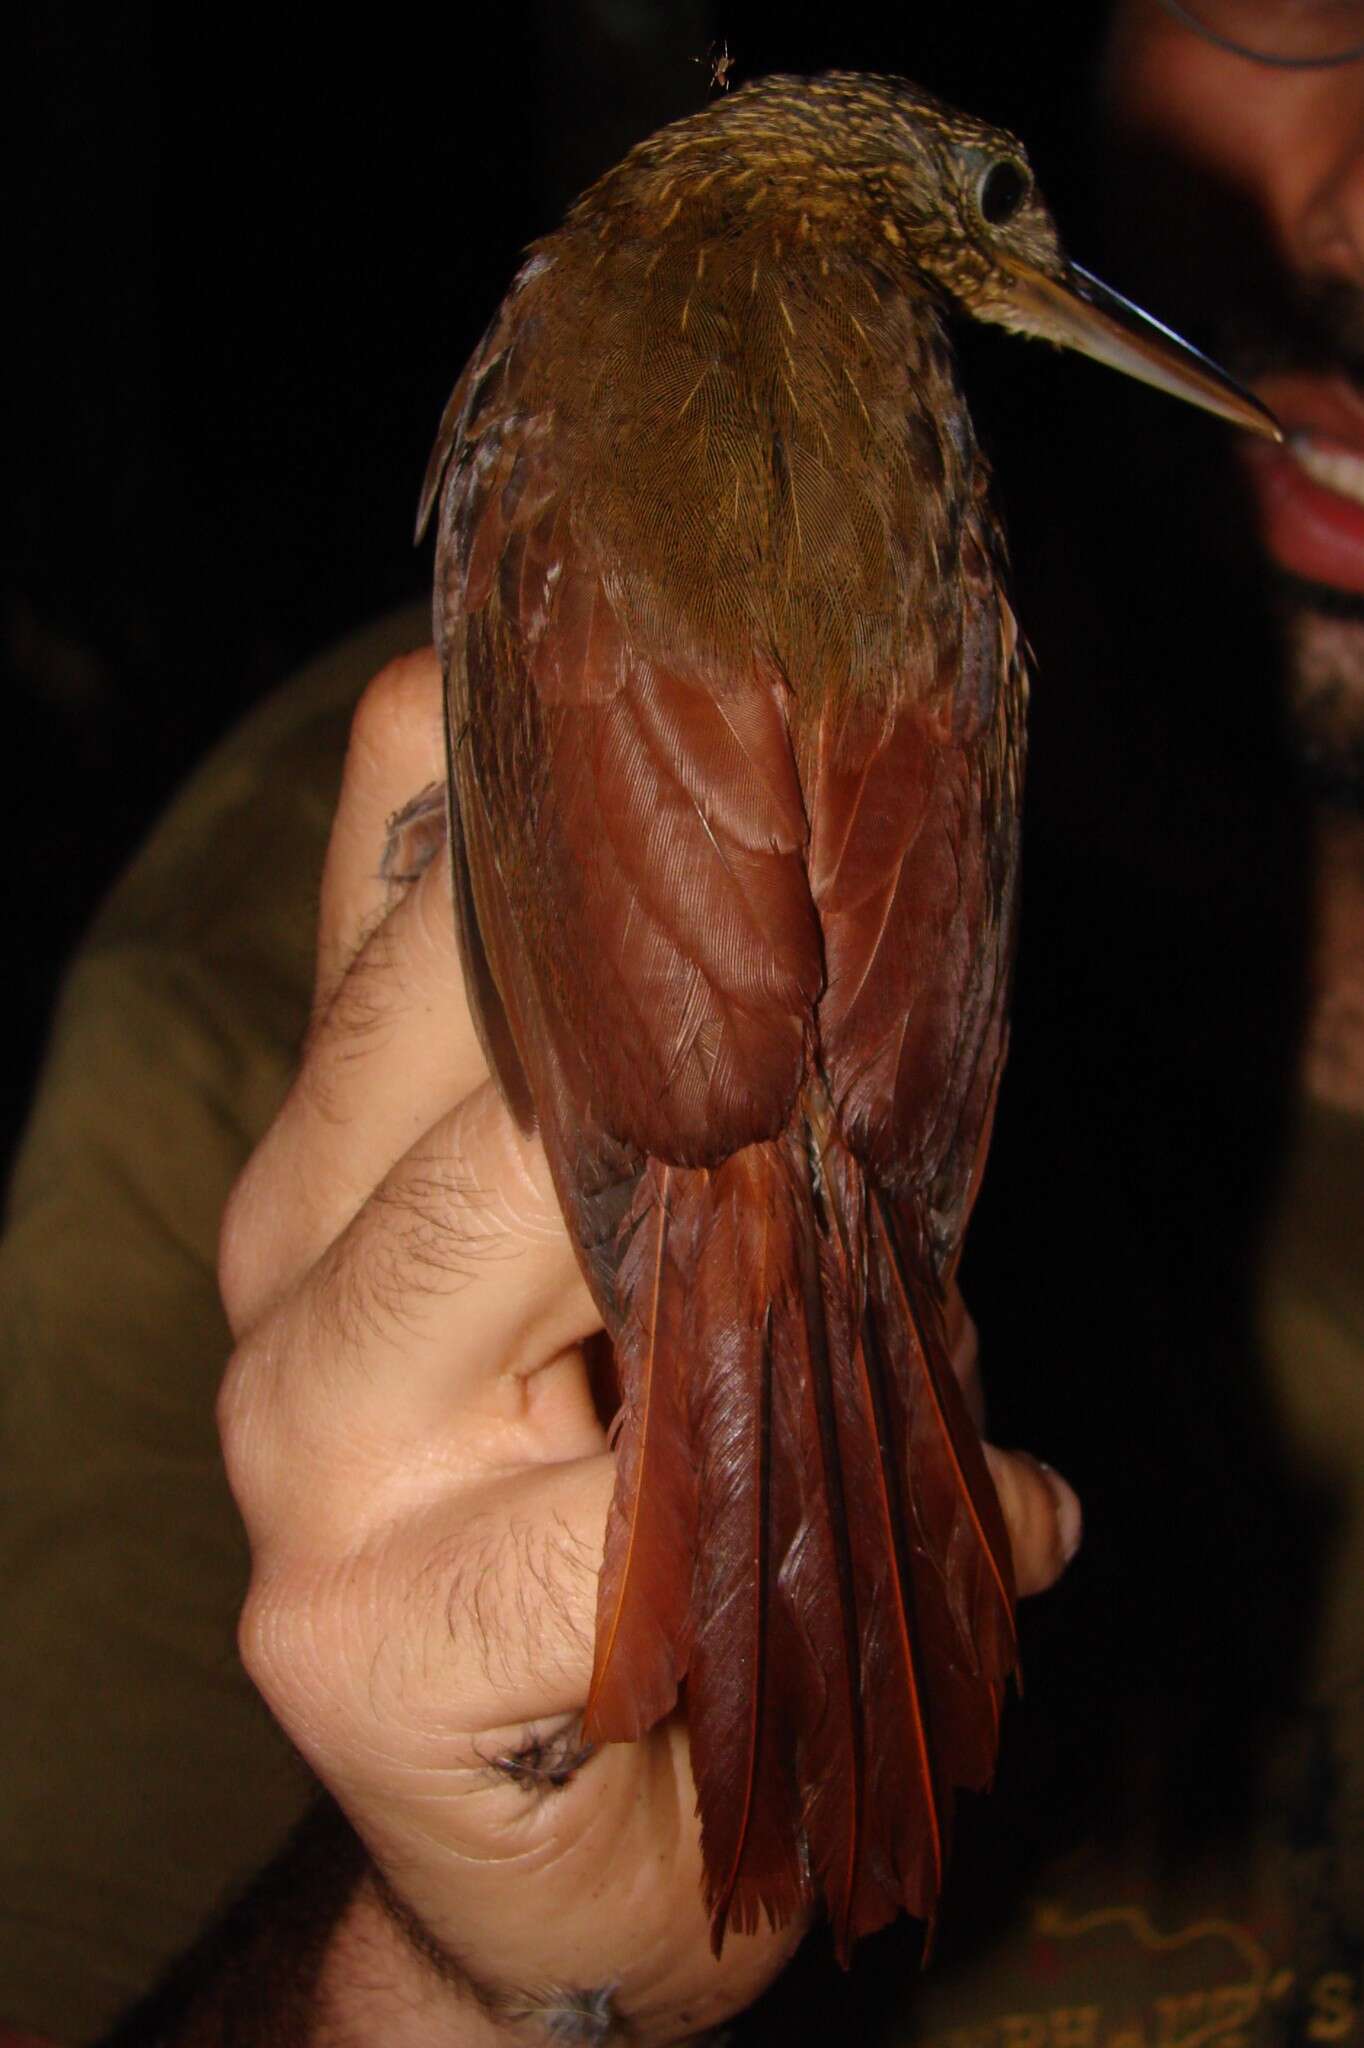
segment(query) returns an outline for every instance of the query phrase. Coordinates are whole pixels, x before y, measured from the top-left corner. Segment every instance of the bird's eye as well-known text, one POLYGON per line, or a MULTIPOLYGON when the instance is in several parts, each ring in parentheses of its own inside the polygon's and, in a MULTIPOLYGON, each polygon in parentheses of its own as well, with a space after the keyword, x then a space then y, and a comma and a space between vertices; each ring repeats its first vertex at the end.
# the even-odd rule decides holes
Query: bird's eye
POLYGON ((977 202, 982 219, 992 227, 1003 226, 1014 218, 1030 194, 1032 183, 1023 168, 1013 158, 999 158, 984 172, 977 186, 977 202))

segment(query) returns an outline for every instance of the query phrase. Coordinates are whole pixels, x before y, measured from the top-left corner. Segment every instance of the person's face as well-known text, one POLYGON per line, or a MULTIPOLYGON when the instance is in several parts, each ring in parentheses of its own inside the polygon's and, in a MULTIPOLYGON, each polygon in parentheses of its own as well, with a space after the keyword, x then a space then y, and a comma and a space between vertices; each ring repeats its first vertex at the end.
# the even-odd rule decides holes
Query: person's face
MULTIPOLYGON (((1148 270, 1165 265, 1180 308, 1202 318, 1209 340, 1277 412, 1288 436, 1285 448, 1243 447, 1270 561, 1311 589, 1296 591, 1299 682, 1300 709, 1325 670, 1334 733, 1318 733, 1318 742, 1345 754, 1335 765, 1353 779, 1364 758, 1364 63, 1294 71, 1265 65, 1216 46, 1166 12, 1159 0, 1118 0, 1105 75, 1106 114, 1132 165, 1147 166, 1128 181, 1129 223, 1146 210, 1148 270), (1342 694, 1357 708, 1341 725, 1342 694)), ((1248 22, 1259 16, 1254 0, 1246 0, 1248 22)))
MULTIPOLYGON (((1225 334, 1235 348, 1237 319, 1261 323, 1286 284, 1299 287, 1325 331, 1301 336, 1301 354, 1319 358, 1254 365, 1257 390, 1276 408, 1293 443, 1254 464, 1268 546, 1279 565, 1315 583, 1364 595, 1364 395, 1358 383, 1364 328, 1364 60, 1331 69, 1289 71, 1262 65, 1217 47, 1166 13, 1158 0, 1121 0, 1107 75, 1111 111, 1127 133, 1164 147, 1214 184, 1226 201, 1244 200, 1264 241, 1263 305, 1225 309, 1225 334)), ((1290 312, 1282 336, 1255 335, 1255 353, 1293 348, 1290 312)))

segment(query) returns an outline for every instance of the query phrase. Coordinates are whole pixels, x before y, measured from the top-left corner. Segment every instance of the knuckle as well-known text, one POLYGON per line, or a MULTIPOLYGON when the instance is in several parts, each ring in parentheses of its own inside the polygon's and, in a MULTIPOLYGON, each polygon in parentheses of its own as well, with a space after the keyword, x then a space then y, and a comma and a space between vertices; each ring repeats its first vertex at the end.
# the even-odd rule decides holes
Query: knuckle
POLYGON ((241 1664, 265 1705, 315 1769, 361 1741, 372 1744, 379 1705, 373 1690, 376 1643, 374 1616, 379 1592, 353 1554, 345 1550, 297 1551, 272 1548, 264 1559, 257 1557, 238 1620, 237 1643, 241 1664))
POLYGON ((260 1342, 249 1339, 237 1347, 229 1361, 218 1390, 215 1412, 219 1440, 229 1486, 249 1528, 258 1522, 263 1486, 272 1467, 268 1418, 269 1400, 260 1342))
POLYGON ((289 1572, 256 1570, 253 1574, 239 1618, 237 1632, 238 1653, 245 1672, 273 1715, 306 1751, 310 1746, 305 1730, 317 1737, 328 1718, 328 1704, 334 1695, 334 1680, 325 1667, 322 1644, 326 1629, 319 1629, 315 1603, 289 1572))
POLYGON ((220 1225, 218 1252, 218 1281, 220 1296, 233 1338, 240 1338, 258 1314, 262 1294, 264 1238, 261 1192, 261 1148, 257 1149, 240 1173, 229 1194, 220 1225))
POLYGON ((238 1621, 237 1644, 241 1664, 256 1688, 273 1706, 278 1692, 283 1663, 278 1651, 281 1634, 281 1604, 273 1588, 265 1591, 259 1574, 252 1578, 238 1621))

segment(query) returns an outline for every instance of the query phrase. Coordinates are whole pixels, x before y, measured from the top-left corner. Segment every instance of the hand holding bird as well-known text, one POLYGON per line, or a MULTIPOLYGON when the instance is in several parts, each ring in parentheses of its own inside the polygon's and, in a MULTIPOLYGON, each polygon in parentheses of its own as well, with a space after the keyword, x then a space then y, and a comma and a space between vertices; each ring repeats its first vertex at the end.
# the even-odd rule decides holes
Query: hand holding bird
MULTIPOLYGON (((372 1858, 330 1947, 321 1993, 360 2039, 498 2041, 512 2018, 628 2026, 631 2040, 662 2044, 718 2024, 751 2001, 796 1946, 806 1919, 711 1948, 686 1727, 676 1714, 637 1743, 605 1745, 584 1760, 580 1720, 591 1677, 594 1607, 614 1466, 591 1397, 582 1341, 599 1321, 562 1223, 542 1148, 522 1135, 489 1080, 465 999, 443 846, 431 855, 432 804, 408 801, 442 775, 441 674, 429 650, 386 669, 360 703, 321 892, 317 1010, 298 1081, 235 1193, 224 1234, 223 1286, 238 1344, 222 1401, 225 1448, 255 1556, 241 1643, 252 1676, 312 1768, 344 1805, 372 1858)), ((1052 1481, 1023 1454, 990 1452, 1021 1591, 1042 1589, 1060 1570, 1067 1539, 1052 1481)), ((957 1330, 960 1366, 970 1373, 969 1330, 957 1330)))

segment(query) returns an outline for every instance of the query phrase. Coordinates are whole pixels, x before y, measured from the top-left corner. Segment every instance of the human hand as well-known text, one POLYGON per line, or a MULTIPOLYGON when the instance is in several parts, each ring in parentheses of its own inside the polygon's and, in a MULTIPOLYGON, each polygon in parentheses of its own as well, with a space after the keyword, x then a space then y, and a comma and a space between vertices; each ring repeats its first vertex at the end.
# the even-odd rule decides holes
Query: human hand
MULTIPOLYGON (((596 1576, 614 1474, 583 1351, 599 1321, 567 1241, 540 1146, 521 1135, 491 1085, 464 998, 445 858, 428 859, 441 815, 431 799, 391 833, 393 815, 444 775, 439 672, 429 651, 392 665, 369 689, 357 716, 322 888, 315 1018, 292 1094, 236 1187, 224 1227, 221 1283, 237 1346, 220 1401, 225 1453, 253 1550, 253 1579, 240 1634, 245 1661, 272 1710, 363 1837, 375 1868, 357 1912, 371 1929, 361 1978, 378 1953, 432 2018, 458 2009, 471 2041, 576 2002, 586 2015, 625 2017, 640 2042, 670 2042, 717 2024, 750 2002, 793 1952, 801 1927, 728 1937, 718 1961, 711 1953, 684 1726, 676 1716, 641 1741, 583 1756, 578 1731, 592 1665, 596 1576)), ((1079 1530, 1070 1507, 1032 1460, 992 1453, 1022 1591, 1050 1584, 1079 1530)), ((323 1981, 338 2013, 351 1992, 341 1954, 323 1981)), ((957 1355, 968 1373, 973 1332, 962 1314, 957 1355)))

